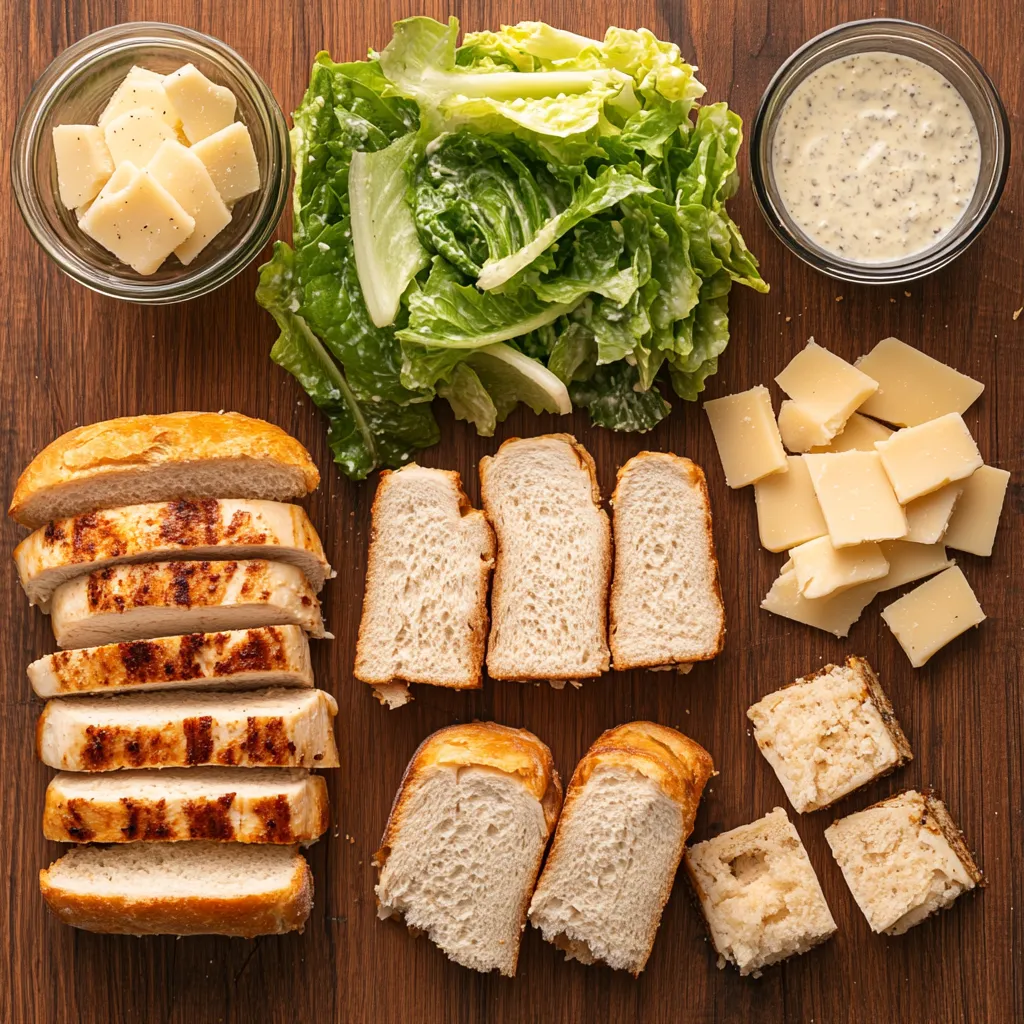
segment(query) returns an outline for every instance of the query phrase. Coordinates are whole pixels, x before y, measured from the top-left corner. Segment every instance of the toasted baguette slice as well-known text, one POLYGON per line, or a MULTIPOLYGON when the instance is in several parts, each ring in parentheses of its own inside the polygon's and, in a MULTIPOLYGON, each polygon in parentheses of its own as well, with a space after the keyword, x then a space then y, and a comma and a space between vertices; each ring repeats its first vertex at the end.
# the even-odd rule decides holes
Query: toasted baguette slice
POLYGON ((395 799, 375 863, 380 871, 376 889, 379 917, 400 916, 411 929, 425 932, 454 962, 484 972, 496 969, 506 976, 514 976, 527 905, 561 804, 561 785, 548 748, 533 733, 490 723, 476 723, 445 728, 425 739, 410 761, 395 799))
POLYGON ((179 412, 170 414, 124 417, 77 428, 52 441, 28 466, 19 479, 8 514, 24 525, 34 529, 48 522, 108 508, 142 503, 219 497, 283 501, 304 496, 319 485, 319 473, 305 448, 277 426, 236 413, 179 412))
POLYGON ((111 693, 139 688, 149 690, 209 687, 228 690, 274 686, 313 687, 308 642, 300 626, 286 625, 220 632, 200 633, 125 642, 50 654, 30 664, 27 673, 35 693, 42 698, 85 693, 111 693))
POLYGON ((373 507, 366 584, 354 672, 357 679, 375 686, 408 681, 461 689, 481 687, 487 627, 487 591, 494 560, 494 537, 483 513, 471 508, 457 473, 410 465, 396 472, 382 471, 373 507))
POLYGON ((504 442, 494 457, 484 457, 479 465, 484 509, 497 537, 497 554, 492 597, 492 623, 487 656, 487 669, 493 679, 573 681, 598 676, 608 670, 607 606, 611 559, 610 526, 601 499, 592 458, 571 435, 555 434, 504 442))
POLYGON ((186 843, 140 843, 74 847, 40 874, 40 888, 47 905, 65 923, 92 932, 139 935, 158 934, 191 935, 212 934, 245 937, 302 930, 312 908, 313 884, 310 869, 296 847, 207 842, 186 843))
POLYGON ((573 775, 551 849, 530 906, 529 917, 545 939, 566 952, 566 958, 590 964, 598 960, 638 976, 646 964, 705 785, 714 771, 710 755, 693 740, 667 727, 648 722, 632 722, 604 732, 582 758, 573 775))
POLYGON ((111 567, 63 584, 55 593, 51 610, 51 621, 57 643, 61 648, 80 648, 189 633, 244 629, 273 625, 296 625, 312 636, 326 637, 318 601, 302 571, 291 565, 263 561, 234 562, 177 562, 111 567))
POLYGON ((610 645, 616 670, 686 665, 714 658, 723 649, 725 617, 712 531, 712 521, 705 476, 699 465, 669 453, 642 452, 620 468, 613 503, 615 564, 610 603, 610 645))
POLYGON ((46 789, 43 828, 46 839, 64 842, 102 842, 208 840, 288 844, 314 841, 328 828, 329 820, 326 784, 322 776, 312 775, 305 769, 200 767, 183 769, 143 770, 97 773, 58 773, 46 789))
POLYGON ((48 766, 71 771, 103 771, 122 768, 184 767, 197 765, 337 767, 339 763, 332 726, 338 707, 333 697, 321 690, 271 689, 239 693, 196 691, 128 694, 117 698, 90 696, 49 700, 37 724, 37 754, 48 766))
POLYGON ((186 559, 271 559, 300 567, 317 593, 331 573, 318 536, 303 509, 296 505, 274 502, 206 499, 124 507, 53 522, 21 541, 14 554, 22 584, 32 604, 47 608, 54 590, 68 580, 115 565, 186 559))

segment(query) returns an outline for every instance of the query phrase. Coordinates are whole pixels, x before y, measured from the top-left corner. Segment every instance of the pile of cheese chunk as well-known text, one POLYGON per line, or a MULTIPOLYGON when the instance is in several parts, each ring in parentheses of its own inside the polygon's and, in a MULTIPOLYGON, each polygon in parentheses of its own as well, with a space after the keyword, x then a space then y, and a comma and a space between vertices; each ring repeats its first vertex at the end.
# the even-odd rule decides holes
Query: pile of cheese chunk
POLYGON ((788 551, 788 559, 761 606, 768 611, 845 637, 876 594, 928 577, 933 577, 883 609, 882 616, 916 668, 924 664, 937 650, 986 617, 961 570, 947 557, 946 546, 985 557, 991 554, 1010 473, 985 464, 961 415, 983 392, 983 385, 896 339, 888 337, 853 365, 811 341, 775 379, 786 396, 776 421, 768 389, 762 386, 705 403, 729 487, 754 486, 761 543, 772 552, 788 551))
POLYGON ((165 76, 135 65, 109 100, 96 125, 59 125, 52 130, 60 198, 65 206, 76 211, 81 230, 141 275, 152 275, 171 253, 187 266, 231 220, 230 204, 260 188, 259 167, 249 132, 243 123, 235 121, 236 98, 230 89, 214 84, 190 63, 165 76))

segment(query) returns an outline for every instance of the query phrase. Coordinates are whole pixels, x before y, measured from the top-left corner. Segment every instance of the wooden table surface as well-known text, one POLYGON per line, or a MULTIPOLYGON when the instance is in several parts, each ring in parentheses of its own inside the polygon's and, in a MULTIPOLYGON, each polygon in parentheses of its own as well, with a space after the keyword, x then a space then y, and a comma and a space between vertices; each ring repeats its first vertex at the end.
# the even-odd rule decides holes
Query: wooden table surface
MULTIPOLYGON (((154 1022, 617 1021, 1007 1022, 1024 1019, 1024 858, 1021 634, 1024 382, 1022 236, 1024 185, 1017 158, 1000 208, 982 238, 954 267, 906 289, 842 286, 805 268, 773 238, 756 209, 747 181, 731 207, 773 288, 768 297, 733 289, 732 342, 705 397, 770 384, 809 335, 850 359, 893 334, 985 382, 986 392, 965 417, 986 459, 1015 473, 993 558, 958 557, 989 619, 915 672, 872 606, 845 642, 758 610, 781 559, 759 550, 752 493, 726 489, 708 425, 697 405, 681 405, 648 437, 593 430, 581 414, 569 420, 515 413, 493 439, 479 438, 441 413, 443 441, 420 461, 460 471, 474 502, 478 499, 477 460, 509 436, 573 429, 595 456, 606 496, 618 466, 643 447, 684 453, 707 468, 728 619, 726 652, 685 678, 645 673, 612 674, 576 690, 491 682, 466 696, 418 687, 414 704, 389 714, 351 677, 374 483, 349 484, 330 465, 323 421, 294 381, 267 359, 276 328, 254 301, 256 264, 215 295, 176 307, 140 308, 94 296, 59 273, 25 231, 6 183, 0 191, 0 349, 3 500, 23 467, 43 444, 76 425, 119 415, 187 409, 234 409, 278 423, 308 445, 325 478, 308 507, 339 577, 325 589, 325 611, 336 640, 313 644, 317 682, 337 697, 342 768, 327 773, 334 827, 309 853, 316 884, 315 907, 304 934, 254 940, 103 937, 74 931, 47 914, 37 889, 37 872, 61 852, 41 836, 40 817, 49 771, 33 757, 34 726, 40 710, 24 676, 25 664, 54 647, 49 623, 25 601, 11 565, 0 576, 6 624, 0 694, 0 944, 0 1020, 5 1022, 134 1021, 154 1022), (778 685, 851 653, 866 655, 882 678, 917 756, 910 766, 841 802, 836 812, 849 813, 908 786, 937 786, 987 874, 988 888, 898 939, 871 934, 822 838, 833 811, 795 818, 840 930, 829 943, 754 980, 717 967, 680 873, 645 973, 639 979, 570 962, 528 928, 515 980, 479 975, 450 963, 430 942, 376 919, 371 864, 403 768, 420 740, 442 725, 479 718, 532 729, 551 746, 563 780, 601 730, 640 717, 679 727, 710 750, 720 773, 707 789, 693 837, 702 840, 788 803, 748 731, 745 708, 778 685)), ((90 32, 126 19, 166 20, 208 31, 241 51, 290 112, 302 95, 313 55, 326 46, 337 59, 356 59, 389 41, 392 20, 414 13, 457 14, 471 30, 530 16, 594 35, 610 24, 645 25, 697 62, 710 99, 726 99, 750 123, 763 89, 780 62, 805 39, 838 22, 875 15, 903 16, 933 25, 967 45, 995 79, 1019 138, 1024 92, 1018 0, 986 0, 981 4, 871 0, 730 0, 470 2, 199 0, 9 0, 3 6, 2 179, 9 182, 8 152, 17 112, 35 78, 64 47, 90 32)), ((7 522, 0 528, 5 558, 23 532, 7 522)))

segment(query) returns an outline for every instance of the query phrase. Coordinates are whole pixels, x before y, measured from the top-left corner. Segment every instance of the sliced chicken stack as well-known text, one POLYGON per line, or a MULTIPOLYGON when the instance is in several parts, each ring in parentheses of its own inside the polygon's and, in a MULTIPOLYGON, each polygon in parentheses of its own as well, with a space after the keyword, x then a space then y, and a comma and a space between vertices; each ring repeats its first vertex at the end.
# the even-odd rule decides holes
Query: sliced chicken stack
POLYGON ((32 663, 27 670, 34 692, 47 701, 37 728, 37 752, 44 763, 60 770, 47 789, 43 831, 49 839, 76 844, 119 844, 76 848, 41 874, 42 894, 62 920, 94 931, 254 934, 302 929, 311 906, 312 881, 297 845, 315 841, 329 825, 324 779, 309 770, 339 766, 333 730, 335 699, 314 687, 307 637, 327 637, 317 595, 332 573, 316 531, 302 508, 290 503, 316 489, 320 476, 303 446, 275 426, 237 414, 177 413, 106 421, 66 433, 41 452, 20 477, 9 514, 32 531, 13 554, 28 600, 50 616, 59 650, 32 663), (205 840, 186 849, 179 842, 205 840))

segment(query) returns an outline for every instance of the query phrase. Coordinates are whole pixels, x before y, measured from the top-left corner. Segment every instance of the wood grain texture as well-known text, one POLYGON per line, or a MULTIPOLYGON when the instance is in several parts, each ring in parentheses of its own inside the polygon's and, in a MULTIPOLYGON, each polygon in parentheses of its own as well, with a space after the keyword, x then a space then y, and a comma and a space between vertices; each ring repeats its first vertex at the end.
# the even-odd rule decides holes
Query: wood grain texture
MULTIPOLYGON (((310 850, 317 901, 305 935, 255 940, 113 938, 76 933, 45 913, 36 873, 60 851, 41 837, 40 818, 49 772, 34 759, 31 736, 40 709, 23 674, 27 662, 54 647, 48 622, 28 607, 10 562, 0 578, 6 620, 0 714, 3 767, 0 801, 0 1021, 184 1021, 649 1021, 1007 1022, 1024 1019, 1024 744, 1024 674, 1021 663, 1024 358, 1022 242, 1024 186, 1017 157, 1000 210, 978 243, 954 267, 907 289, 840 286, 804 267, 771 237, 745 184, 732 209, 773 288, 767 298, 734 289, 733 340, 706 398, 745 388, 770 380, 810 336, 850 359, 892 333, 986 382, 986 392, 966 417, 986 459, 1015 473, 994 557, 959 559, 990 619, 915 672, 871 606, 846 643, 758 610, 780 560, 758 548, 753 494, 726 489, 705 416, 684 404, 646 438, 596 431, 575 415, 571 427, 595 456, 606 496, 619 466, 643 447, 687 454, 707 469, 728 619, 725 652, 690 675, 611 674, 578 690, 488 683, 481 692, 461 694, 418 688, 414 705, 389 714, 351 677, 374 483, 348 484, 331 468, 322 421, 293 380, 267 360, 275 326, 254 303, 255 265, 216 295, 174 308, 136 308, 94 296, 58 273, 25 231, 7 186, 0 190, 0 358, 3 495, 9 497, 20 469, 44 443, 75 425, 118 415, 186 409, 233 409, 274 420, 309 446, 325 477, 308 507, 340 576, 325 589, 327 621, 338 639, 313 645, 316 678, 337 697, 342 769, 327 773, 334 823, 329 836, 310 850), (429 942, 375 917, 370 863, 406 762, 426 734, 449 723, 481 718, 532 729, 551 746, 563 779, 601 730, 636 717, 679 727, 712 752, 718 769, 698 816, 694 838, 706 838, 787 803, 748 731, 744 709, 773 688, 850 653, 864 654, 877 669, 917 755, 912 765, 841 802, 835 813, 847 813, 910 785, 939 787, 988 876, 989 888, 899 939, 873 936, 852 900, 822 838, 833 811, 796 819, 839 929, 832 942, 755 980, 717 969, 680 875, 645 974, 639 979, 569 962, 528 930, 515 980, 479 976, 450 964, 429 942)), ((123 20, 156 19, 197 27, 235 46, 267 80, 287 111, 300 100, 314 53, 325 46, 338 59, 355 59, 389 39, 392 20, 412 13, 457 14, 470 29, 531 16, 594 35, 608 24, 646 25, 696 60, 712 99, 725 98, 749 121, 777 64, 810 35, 847 19, 888 14, 927 22, 967 44, 996 81, 1019 136, 1024 88, 1018 0, 963 4, 939 0, 616 0, 511 2, 190 0, 9 0, 3 6, 2 180, 7 183, 14 118, 33 81, 62 48, 91 31, 123 20)), ((567 429, 568 420, 515 413, 494 439, 480 439, 442 413, 443 443, 422 455, 424 464, 456 469, 477 501, 476 461, 509 436, 567 429)), ((5 522, 2 547, 8 555, 22 532, 5 522)))

